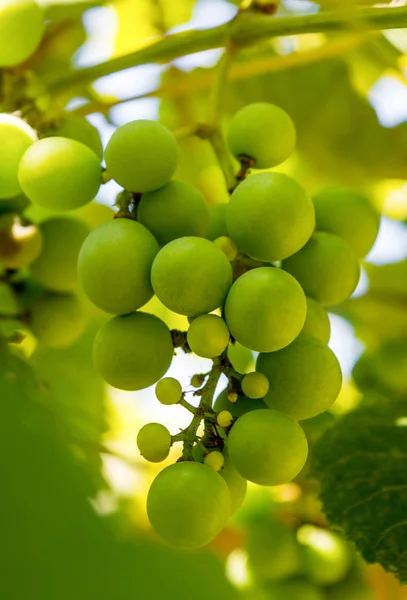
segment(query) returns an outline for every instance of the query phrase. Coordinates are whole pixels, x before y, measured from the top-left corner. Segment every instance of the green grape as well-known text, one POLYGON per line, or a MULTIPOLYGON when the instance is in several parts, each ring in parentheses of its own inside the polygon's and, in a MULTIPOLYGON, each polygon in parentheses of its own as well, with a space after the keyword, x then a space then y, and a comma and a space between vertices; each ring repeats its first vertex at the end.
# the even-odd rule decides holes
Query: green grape
POLYGON ((220 236, 214 240, 215 245, 217 245, 224 253, 230 262, 232 262, 237 258, 238 254, 238 249, 232 239, 226 236, 220 236))
POLYGON ((222 427, 224 428, 228 428, 232 424, 234 419, 232 414, 227 410, 222 410, 217 416, 217 424, 222 427))
POLYGON ((86 294, 95 305, 106 312, 116 314, 125 314, 137 309, 144 305, 153 295, 153 291, 150 281, 150 268, 159 249, 158 244, 152 234, 141 224, 132 220, 120 218, 105 223, 93 230, 86 239, 80 251, 78 262, 78 273, 80 282, 86 294))
POLYGON ((24 224, 18 215, 10 213, 0 217, 0 264, 8 269, 19 269, 27 266, 37 259, 41 252, 43 245, 43 240, 41 232, 36 225, 28 223, 24 224))
POLYGON ((322 190, 313 197, 315 209, 317 229, 335 234, 346 240, 359 258, 364 258, 375 242, 379 229, 380 221, 380 215, 367 198, 355 190, 338 187, 333 187, 322 190))
POLYGON ((156 316, 141 312, 136 312, 130 314, 114 317, 102 326, 95 339, 94 346, 94 361, 96 367, 106 382, 116 388, 129 391, 140 390, 156 383, 165 373, 171 364, 173 353, 171 334, 167 326, 156 316))
POLYGON ((78 287, 77 261, 80 249, 89 232, 87 227, 81 222, 73 219, 61 217, 53 217, 41 223, 40 228, 43 240, 43 249, 36 261, 31 266, 31 272, 34 278, 47 288, 58 292, 75 291, 78 287))
POLYGON ((241 183, 233 192, 226 211, 226 219, 229 235, 241 250, 250 257, 262 261, 271 262, 284 259, 299 251, 311 237, 315 224, 314 208, 311 200, 297 183, 285 174, 269 172, 253 175, 241 183))
POLYGON ((330 337, 330 321, 327 312, 321 304, 312 298, 308 297, 306 298, 307 304, 307 312, 304 326, 301 333, 312 336, 327 344, 328 344, 330 337))
POLYGON ((231 507, 230 515, 235 514, 242 504, 246 495, 247 487, 247 480, 240 476, 229 457, 227 451, 226 445, 223 452, 224 460, 223 468, 219 471, 219 475, 224 479, 229 489, 231 500, 231 507))
POLYGON ((328 306, 342 303, 351 296, 358 283, 360 274, 360 268, 357 258, 349 244, 337 235, 323 232, 316 232, 303 249, 293 256, 285 260, 283 264, 283 269, 292 274, 302 286, 306 294, 323 304, 328 306))
MULTIPOLYGON (((273 584, 269 589, 270 595, 268 600, 325 600, 324 592, 314 585, 305 580, 294 580, 273 584)), ((344 597, 340 600, 347 600, 349 599, 344 597)))
POLYGON ((137 437, 137 445, 141 455, 149 462, 158 463, 166 459, 169 453, 171 445, 171 435, 167 428, 161 424, 157 423, 150 423, 143 426, 140 430, 137 437))
POLYGON ((30 322, 32 330, 38 340, 39 344, 52 348, 63 348, 72 345, 81 335, 85 326, 85 320, 83 311, 80 302, 74 295, 46 293, 38 298, 32 307, 30 313, 30 322))
POLYGON ((89 122, 85 118, 72 116, 68 116, 55 128, 46 132, 45 137, 51 137, 55 136, 75 140, 83 144, 92 150, 101 161, 103 157, 103 147, 98 129, 89 122))
MULTIPOLYGON (((17 317, 21 312, 21 308, 20 299, 13 288, 7 283, 3 281, 0 281, 0 313, 6 317, 17 317)), ((2 339, 0 335, 0 344, 2 339)))
POLYGON ((289 115, 281 108, 269 103, 253 103, 239 110, 231 119, 227 133, 227 142, 230 149, 236 158, 247 157, 255 160, 255 169, 267 169, 275 166, 285 161, 294 151, 296 143, 296 132, 294 124, 289 115))
POLYGON ((298 282, 282 270, 270 267, 261 267, 247 272, 237 279, 231 288, 225 303, 225 316, 226 322, 233 337, 241 344, 251 350, 262 352, 270 352, 278 350, 290 344, 299 334, 304 324, 306 316, 306 298, 298 282))
POLYGON ((150 230, 162 246, 175 239, 188 236, 206 237, 209 225, 209 212, 204 198, 200 192, 190 184, 174 180, 157 189, 143 194, 137 210, 137 219, 150 230))
POLYGON ((157 382, 155 389, 155 393, 157 398, 161 404, 166 405, 170 405, 177 404, 181 400, 182 396, 182 387, 180 383, 177 379, 170 377, 166 377, 157 382))
POLYGON ((230 335, 228 328, 224 320, 219 316, 212 314, 208 314, 200 316, 193 320, 187 332, 187 338, 188 344, 192 351, 199 356, 206 358, 214 358, 220 356, 228 346, 230 335))
POLYGON ((276 410, 265 409, 251 411, 238 418, 231 429, 228 439, 228 449, 231 460, 241 476, 258 485, 274 486, 289 482, 297 476, 305 464, 308 453, 308 447, 305 435, 299 424, 290 417, 276 410))
POLYGON ((21 160, 18 173, 19 180, 22 190, 33 203, 53 211, 67 211, 75 209, 91 201, 97 193, 100 186, 101 176, 101 168, 99 159, 93 151, 83 144, 75 140, 61 137, 50 137, 38 141, 28 148, 21 160))
MULTIPOLYGON (((0 208, 2 204, 1 199, 9 199, 14 197, 21 193, 21 188, 18 179, 18 170, 21 159, 26 151, 37 139, 35 131, 23 120, 14 116, 7 114, 0 114, 0 208)), ((1 45, 2 49, 4 42, 0 33, 1 45)), ((2 9, 0 5, 0 23, 2 9)))
POLYGON ((219 472, 222 468, 224 465, 225 460, 223 454, 219 451, 211 451, 205 456, 204 460, 204 464, 209 467, 213 469, 214 471, 219 472))
POLYGON ((221 203, 209 206, 209 228, 206 238, 213 241, 219 237, 224 236, 228 236, 228 233, 226 225, 226 217, 227 203, 221 203))
POLYGON ((247 373, 249 371, 254 370, 255 361, 252 352, 234 340, 233 342, 229 344, 227 351, 227 356, 233 367, 238 373, 243 374, 247 373))
POLYGON ((0 199, 0 215, 11 213, 20 213, 24 212, 28 208, 29 208, 31 204, 28 198, 22 194, 9 199, 0 199))
POLYGON ((0 50, 0 67, 11 67, 19 64, 26 60, 37 48, 43 35, 44 29, 44 16, 42 8, 33 0, 2 0, 0 6, 0 37, 1 41, 0 50))
POLYGON ((244 376, 241 383, 243 393, 250 399, 257 399, 264 398, 268 391, 270 386, 269 382, 267 378, 263 373, 257 372, 253 372, 244 376))
POLYGON ((331 585, 339 582, 345 577, 349 570, 351 561, 350 552, 344 540, 338 535, 330 531, 309 525, 302 525, 297 532, 297 537, 302 547, 302 561, 308 577, 310 580, 319 585, 331 585))
POLYGON ((105 152, 105 159, 108 172, 116 182, 127 190, 140 193, 148 192, 159 188, 167 183, 173 175, 177 166, 179 154, 177 142, 169 130, 156 121, 144 120, 136 120, 119 127, 113 134, 108 143, 105 152))
POLYGON ((302 334, 285 348, 277 352, 263 353, 258 356, 256 368, 267 377, 270 383, 270 388, 264 399, 266 404, 299 420, 311 418, 329 409, 336 399, 340 391, 342 383, 342 377, 340 365, 335 355, 327 345, 316 338, 302 334))
POLYGON ((200 463, 184 461, 175 463, 161 471, 152 483, 147 500, 147 513, 152 526, 159 535, 169 544, 178 548, 191 549, 200 547, 211 541, 223 528, 230 514, 230 494, 226 483, 214 470, 200 463))
POLYGON ((222 305, 232 283, 232 270, 230 264, 224 254, 210 241, 196 237, 185 237, 172 241, 160 250, 153 263, 151 273, 151 280, 154 291, 158 298, 166 307, 175 312, 187 316, 195 316, 210 312, 222 305))
POLYGON ((228 390, 226 389, 219 394, 214 403, 213 409, 217 412, 221 412, 223 410, 227 410, 235 417, 239 417, 248 412, 260 409, 267 409, 267 406, 262 399, 250 399, 245 396, 240 395, 235 403, 230 402, 228 399, 228 390))

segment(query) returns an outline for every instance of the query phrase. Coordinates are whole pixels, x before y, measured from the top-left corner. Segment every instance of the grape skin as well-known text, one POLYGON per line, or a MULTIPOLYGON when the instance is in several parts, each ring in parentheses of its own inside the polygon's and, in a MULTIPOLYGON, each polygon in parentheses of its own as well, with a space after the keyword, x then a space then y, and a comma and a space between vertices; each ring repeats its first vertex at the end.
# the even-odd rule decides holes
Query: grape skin
POLYGON ((241 395, 238 398, 236 403, 233 403, 228 400, 228 390, 224 389, 218 396, 214 402, 213 408, 215 412, 220 412, 223 410, 227 410, 235 417, 239 417, 247 412, 260 409, 267 409, 267 406, 262 399, 251 399, 241 395))
POLYGON ((300 332, 304 324, 306 316, 306 298, 298 282, 282 270, 270 267, 261 267, 247 272, 235 281, 227 297, 225 305, 225 318, 232 336, 242 345, 252 350, 260 352, 270 352, 278 350, 286 346, 294 340, 300 332))
POLYGON ((207 239, 213 241, 218 238, 223 236, 227 237, 228 233, 226 225, 226 217, 227 203, 218 203, 220 204, 211 205, 209 208, 209 215, 210 219, 209 224, 209 229, 207 235, 207 239))
POLYGON ((225 481, 229 489, 231 499, 230 516, 236 513, 242 504, 246 495, 247 487, 247 480, 240 476, 230 459, 227 452, 227 448, 226 445, 223 453, 224 457, 224 463, 222 468, 219 472, 219 474, 225 481))
POLYGON ((54 137, 54 136, 72 139, 77 141, 83 144, 93 151, 101 161, 103 157, 103 147, 98 129, 85 119, 81 117, 69 116, 62 121, 57 127, 46 132, 45 137, 54 137))
POLYGON ((5 114, 0 114, 0 207, 2 204, 1 199, 11 199, 21 193, 21 189, 18 179, 18 170, 21 159, 26 151, 37 139, 35 131, 23 120, 11 115, 5 114))
POLYGON ((1 41, 0 52, 0 67, 9 67, 17 65, 23 62, 35 51, 39 44, 43 35, 44 29, 44 16, 42 8, 33 0, 2 0, 0 7, 0 37, 1 41))
POLYGON ((199 356, 206 358, 213 358, 221 355, 228 345, 230 337, 230 333, 224 320, 219 316, 212 314, 202 315, 193 320, 188 330, 187 335, 188 344, 192 351, 199 356))
POLYGON ((156 316, 141 312, 136 312, 127 315, 114 317, 104 324, 96 336, 94 344, 94 362, 97 369, 108 384, 119 389, 130 391, 143 389, 157 382, 165 373, 171 364, 173 353, 171 334, 167 326, 156 316))
POLYGON ((142 456, 149 462, 158 463, 163 461, 168 456, 171 445, 171 435, 167 428, 161 424, 157 423, 149 423, 140 428, 137 438, 137 446, 142 456))
POLYGON ((180 383, 176 378, 166 377, 157 382, 155 389, 155 393, 157 398, 160 403, 166 405, 171 405, 176 404, 181 401, 182 395, 182 387, 180 383))
POLYGON ((284 261, 282 267, 298 280, 307 295, 318 301, 324 306, 328 306, 340 304, 350 297, 357 285, 360 274, 360 268, 357 258, 349 244, 337 235, 324 232, 316 232, 307 244, 298 253, 284 261))
POLYGON ((257 372, 253 372, 244 376, 241 383, 243 393, 250 399, 259 399, 264 397, 267 393, 269 389, 269 382, 267 378, 263 373, 257 372))
POLYGON ((204 197, 196 188, 189 184, 180 181, 172 180, 160 188, 143 195, 137 209, 137 215, 139 222, 146 226, 156 238, 161 246, 175 239, 187 236, 205 237, 209 227, 209 212, 204 197))
POLYGON ((229 455, 234 465, 242 477, 260 485, 271 486, 287 483, 296 477, 302 469, 306 461, 308 453, 308 444, 304 433, 299 424, 288 416, 276 410, 267 409, 251 411, 237 419, 229 433, 228 442, 229 455))
POLYGON ((89 232, 88 228, 81 222, 73 219, 61 217, 53 217, 43 222, 40 226, 43 242, 43 249, 36 261, 31 266, 31 272, 34 278, 47 288, 59 292, 77 291, 78 285, 77 262, 80 249, 89 232))
POLYGON ((18 172, 19 181, 23 191, 32 202, 53 211, 68 211, 81 207, 94 199, 100 186, 101 176, 101 168, 99 160, 95 153, 83 144, 75 140, 61 137, 49 137, 38 141, 28 148, 21 160, 18 172))
POLYGON ((147 498, 147 513, 152 526, 159 535, 169 544, 178 548, 191 549, 200 547, 211 541, 223 528, 230 514, 230 493, 227 485, 221 476, 212 469, 200 463, 184 461, 169 466, 159 473, 153 482, 147 498))
POLYGON ((19 269, 27 266, 37 259, 41 252, 43 245, 43 240, 41 232, 36 225, 22 222, 21 218, 18 215, 10 213, 0 217, 0 264, 9 269, 19 269))
POLYGON ((270 383, 270 388, 263 401, 272 408, 283 412, 295 419, 301 420, 313 417, 329 409, 336 399, 340 391, 342 383, 342 375, 339 363, 334 353, 326 344, 313 337, 302 334, 291 344, 278 352, 258 354, 256 369, 267 377, 270 383))
POLYGON ((153 291, 150 281, 150 268, 159 249, 158 243, 149 231, 140 223, 128 219, 120 218, 105 223, 93 230, 86 239, 80 251, 78 261, 78 273, 80 282, 85 293, 95 305, 106 312, 114 314, 123 314, 131 312, 143 306, 153 295, 153 291))
POLYGON ((172 241, 159 251, 153 263, 151 273, 151 280, 154 291, 158 298, 166 307, 175 312, 187 316, 196 316, 210 312, 222 305, 232 282, 232 270, 230 264, 224 254, 211 242, 205 239, 196 237, 185 237, 172 241))
POLYGON ((177 166, 179 155, 179 150, 175 138, 168 129, 158 122, 149 120, 136 120, 119 127, 113 134, 108 143, 105 152, 105 159, 108 172, 116 182, 127 190, 139 193, 145 193, 156 189, 166 184, 172 177, 177 166))
POLYGON ((30 325, 33 332, 38 340, 39 344, 52 348, 63 348, 71 345, 82 335, 85 325, 85 320, 82 307, 78 299, 74 295, 62 294, 44 294, 38 298, 31 308, 30 313, 30 325))
POLYGON ((265 169, 273 167, 285 161, 294 151, 296 143, 296 132, 294 124, 289 115, 281 108, 269 103, 254 103, 246 106, 238 111, 231 119, 227 133, 227 142, 230 149, 236 158, 243 156, 255 159, 255 169, 265 169))
POLYGON ((321 304, 312 298, 307 296, 307 312, 304 326, 301 332, 303 334, 312 336, 327 344, 329 343, 331 329, 330 326, 330 321, 327 312, 321 304))
POLYGON ((224 458, 223 454, 219 451, 211 451, 205 456, 204 460, 204 464, 209 467, 213 469, 214 471, 219 472, 222 468, 224 464, 224 458))

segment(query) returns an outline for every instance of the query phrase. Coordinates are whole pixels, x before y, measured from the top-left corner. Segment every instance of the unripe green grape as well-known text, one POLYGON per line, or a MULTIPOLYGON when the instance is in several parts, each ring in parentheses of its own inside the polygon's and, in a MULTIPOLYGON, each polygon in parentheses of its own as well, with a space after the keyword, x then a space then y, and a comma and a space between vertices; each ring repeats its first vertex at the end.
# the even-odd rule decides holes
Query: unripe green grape
POLYGON ((242 182, 233 192, 226 210, 226 221, 229 235, 241 250, 250 257, 262 261, 271 262, 289 257, 300 250, 310 238, 313 232, 315 224, 314 208, 311 200, 300 186, 292 179, 285 174, 268 172, 254 175, 242 182))
POLYGON ((40 254, 43 246, 43 240, 41 232, 36 225, 28 223, 24 224, 18 215, 10 213, 0 217, 0 264, 9 269, 17 269, 26 267, 36 260, 40 254))
POLYGON ((42 139, 30 146, 21 159, 18 172, 19 182, 23 191, 32 202, 53 211, 69 211, 80 207, 94 199, 100 187, 101 175, 101 167, 99 159, 93 151, 83 144, 75 140, 61 137, 51 137, 42 139))
POLYGON ((209 211, 204 198, 200 192, 190 184, 179 181, 173 180, 158 189, 143 194, 137 209, 137 217, 140 223, 146 226, 156 238, 161 246, 175 239, 187 236, 205 237, 209 227, 209 211))
POLYGON ((305 246, 296 254, 283 262, 283 268, 298 280, 307 295, 327 306, 340 304, 350 297, 356 288, 360 274, 360 268, 357 258, 349 244, 337 235, 324 232, 316 232, 305 246))
POLYGON ((304 326, 301 332, 303 334, 312 336, 327 344, 328 344, 330 337, 330 322, 327 311, 325 309, 319 302, 307 296, 307 312, 304 326))
POLYGON ((165 374, 171 363, 173 355, 173 349, 171 335, 167 326, 156 316, 141 312, 137 312, 115 317, 104 324, 96 336, 94 344, 94 361, 97 369, 108 384, 119 389, 130 391, 143 389, 155 383, 165 374))
POLYGON ((30 207, 31 204, 28 198, 22 194, 9 199, 0 199, 0 215, 11 213, 23 213, 26 209, 30 207))
POLYGON ((159 249, 158 243, 150 232, 141 224, 132 220, 121 218, 105 223, 93 230, 86 239, 80 251, 78 262, 78 273, 80 282, 86 294, 95 305, 106 312, 116 314, 125 314, 140 308, 153 296, 153 291, 150 281, 150 272, 153 261, 159 249))
MULTIPOLYGON (((0 199, 9 199, 21 193, 21 189, 18 177, 18 170, 21 159, 26 151, 37 139, 35 131, 23 120, 12 115, 6 114, 0 114, 0 199)), ((3 49, 3 40, 0 33, 1 46, 3 49)), ((1 8, 0 6, 0 20, 1 18, 1 8)))
POLYGON ((1 41, 0 52, 0 67, 11 67, 19 64, 26 60, 37 48, 43 35, 44 29, 44 16, 42 8, 33 0, 2 0, 0 6, 0 37, 1 41))
POLYGON ((234 418, 230 411, 226 410, 222 410, 217 416, 217 422, 221 427, 226 428, 230 426, 233 422, 234 418))
MULTIPOLYGON (((287 581, 273 584, 269 589, 270 595, 268 600, 325 600, 325 595, 319 588, 305 580, 295 580, 291 581, 287 581)), ((345 600, 345 597, 341 598, 341 600, 345 600)), ((346 600, 348 600, 347 596, 346 600)))
POLYGON ((285 161, 294 151, 296 143, 296 132, 294 124, 290 116, 281 108, 269 103, 253 103, 239 110, 231 119, 227 133, 227 142, 230 149, 236 158, 247 157, 254 159, 256 169, 267 169, 275 166, 285 161))
POLYGON ((209 224, 209 228, 206 238, 213 241, 219 237, 224 236, 228 236, 226 224, 226 217, 227 203, 220 203, 209 206, 209 213, 210 219, 209 224))
POLYGON ((150 423, 143 426, 139 431, 137 438, 137 446, 142 456, 149 462, 158 463, 163 461, 168 456, 171 445, 171 435, 167 428, 163 425, 158 423, 150 423))
POLYGON ((297 534, 298 540, 302 546, 302 553, 303 563, 308 577, 315 583, 319 585, 332 585, 342 580, 348 572, 350 567, 350 553, 345 541, 336 533, 309 525, 303 525, 298 529, 297 534))
POLYGON ((297 281, 282 270, 271 267, 261 267, 247 272, 237 279, 230 290, 225 303, 225 320, 233 337, 241 344, 251 350, 262 352, 270 352, 278 350, 290 344, 299 334, 304 324, 306 316, 306 299, 303 291, 297 281))
POLYGON ((257 399, 264 398, 268 391, 270 386, 268 379, 263 373, 257 372, 253 372, 244 376, 241 383, 243 393, 250 399, 257 399))
POLYGON ((256 369, 267 377, 270 383, 270 388, 264 399, 265 403, 272 408, 283 412, 295 419, 301 420, 313 417, 329 409, 336 399, 340 391, 342 383, 342 375, 339 363, 334 353, 326 344, 313 337, 302 334, 291 344, 278 352, 268 353, 263 353, 258 356, 256 369))
POLYGON ((252 399, 245 397, 247 396, 240 395, 235 403, 230 402, 228 398, 228 390, 226 389, 219 394, 214 403, 213 408, 216 412, 220 412, 224 410, 228 411, 235 417, 239 417, 244 414, 253 410, 263 409, 267 409, 267 406, 262 399, 252 399))
POLYGON ((234 391, 229 391, 227 394, 228 401, 234 404, 237 402, 238 398, 238 394, 234 391))
POLYGON ((236 245, 230 237, 224 236, 220 236, 214 240, 215 245, 217 245, 224 253, 230 262, 233 262, 237 257, 238 253, 238 249, 236 245))
POLYGON ((251 411, 238 418, 231 430, 228 437, 228 447, 229 455, 234 465, 242 477, 260 485, 273 486, 289 482, 297 476, 305 464, 308 453, 308 445, 304 432, 298 423, 285 414, 275 410, 266 409, 251 411))
POLYGON ((31 266, 31 272, 34 278, 47 288, 60 292, 73 291, 78 288, 77 262, 80 249, 89 232, 88 228, 81 222, 74 219, 59 217, 53 217, 43 222, 40 226, 43 242, 43 249, 36 261, 31 266))
POLYGON ((339 187, 333 187, 322 190, 313 196, 316 218, 316 226, 318 230, 333 233, 346 240, 359 258, 364 258, 375 242, 379 229, 380 221, 380 215, 367 198, 356 190, 339 187))
POLYGON ((200 547, 210 542, 223 528, 230 514, 230 495, 227 485, 220 475, 207 466, 197 462, 182 461, 169 466, 159 473, 153 482, 148 494, 147 503, 147 513, 152 526, 158 534, 169 544, 178 548, 191 549, 200 547))
POLYGON ((213 311, 223 304, 232 282, 232 270, 230 264, 224 254, 210 241, 196 237, 184 237, 171 242, 161 249, 153 263, 151 273, 151 280, 154 291, 158 298, 166 307, 175 312, 187 316, 196 316, 213 311))
POLYGON ((196 388, 197 388, 201 387, 205 379, 206 378, 202 375, 200 374, 196 374, 192 376, 191 381, 191 385, 196 388))
POLYGON ((199 356, 206 358, 214 358, 221 355, 224 351, 229 343, 230 335, 228 328, 224 320, 219 316, 212 314, 208 314, 200 316, 193 320, 187 332, 187 339, 190 349, 199 356))
POLYGON ((224 464, 225 460, 223 454, 219 451, 211 451, 205 456, 204 460, 204 464, 209 467, 213 469, 214 471, 219 472, 222 468, 224 464))
POLYGON ((52 348, 62 348, 70 346, 79 338, 83 331, 85 326, 85 319, 82 307, 79 301, 74 295, 46 293, 38 298, 30 310, 30 324, 33 332, 38 340, 39 344, 52 348))
POLYGON ((236 340, 229 344, 227 351, 227 356, 233 367, 239 374, 244 374, 254 369, 254 359, 253 355, 251 351, 240 344, 236 340))
POLYGON ((47 131, 45 135, 47 137, 51 137, 55 136, 75 140, 83 144, 93 151, 101 161, 103 157, 103 148, 99 132, 97 128, 84 118, 72 116, 67 116, 58 126, 53 129, 47 131))
POLYGON ((144 193, 154 190, 166 184, 174 174, 178 162, 179 150, 176 140, 170 131, 159 122, 148 120, 136 120, 119 127, 113 134, 108 143, 105 152, 105 159, 108 172, 117 183, 129 191, 144 193))
POLYGON ((247 491, 247 480, 240 476, 229 457, 227 451, 226 445, 223 452, 224 460, 223 468, 219 472, 219 474, 225 481, 229 489, 231 500, 230 514, 231 516, 239 509, 243 502, 247 491))
POLYGON ((164 405, 173 405, 179 403, 182 397, 182 387, 180 383, 177 379, 170 377, 166 377, 157 382, 155 389, 155 394, 160 403, 164 405))

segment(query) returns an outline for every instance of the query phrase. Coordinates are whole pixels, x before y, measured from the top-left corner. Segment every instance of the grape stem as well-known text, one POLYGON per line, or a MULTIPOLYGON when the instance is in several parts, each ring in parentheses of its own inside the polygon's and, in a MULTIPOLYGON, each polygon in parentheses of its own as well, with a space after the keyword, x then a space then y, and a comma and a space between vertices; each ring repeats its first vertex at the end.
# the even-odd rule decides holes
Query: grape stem
POLYGON ((177 403, 180 405, 187 409, 187 410, 195 415, 197 411, 196 407, 195 407, 187 401, 186 401, 184 397, 182 397, 180 401, 177 403))

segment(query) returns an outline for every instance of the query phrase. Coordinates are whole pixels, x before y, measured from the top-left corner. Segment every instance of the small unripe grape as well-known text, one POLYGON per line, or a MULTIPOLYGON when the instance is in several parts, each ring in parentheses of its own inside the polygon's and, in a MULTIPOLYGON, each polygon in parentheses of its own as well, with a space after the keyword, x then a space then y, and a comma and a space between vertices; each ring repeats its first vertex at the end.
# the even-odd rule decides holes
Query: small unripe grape
POLYGON ((171 445, 171 435, 167 428, 161 424, 157 423, 150 423, 143 426, 140 430, 137 437, 137 445, 141 455, 149 462, 158 463, 163 461, 168 456, 171 445))
POLYGON ((204 464, 212 469, 217 472, 223 467, 225 459, 222 453, 218 451, 211 451, 205 456, 204 460, 204 464))
POLYGON ((140 223, 146 226, 156 238, 161 246, 175 239, 187 236, 205 237, 209 227, 209 211, 204 198, 200 192, 190 184, 179 181, 173 180, 153 191, 143 194, 137 209, 137 217, 140 223))
POLYGON ((196 374, 192 376, 191 381, 191 385, 196 388, 197 388, 201 387, 205 379, 203 375, 197 374, 196 374))
POLYGON ((78 273, 80 282, 86 294, 95 305, 106 312, 116 314, 125 314, 140 308, 153 296, 153 291, 150 281, 150 272, 153 261, 159 249, 158 243, 149 231, 140 223, 127 219, 121 218, 112 220, 94 229, 86 239, 81 249, 78 260, 78 273))
POLYGON ((234 419, 232 414, 227 410, 222 410, 217 416, 217 422, 221 427, 226 428, 230 426, 233 422, 234 419))
POLYGON ((306 299, 303 291, 297 281, 282 270, 270 267, 261 267, 247 272, 237 279, 230 290, 225 303, 225 316, 226 322, 233 337, 244 346, 252 350, 262 352, 270 352, 275 351, 286 346, 296 338, 304 325, 306 314, 306 299))
POLYGON ((343 579, 349 570, 351 559, 349 550, 344 540, 336 533, 310 525, 302 525, 297 532, 297 538, 301 545, 303 565, 310 580, 319 585, 334 585, 343 579))
POLYGON ((30 315, 30 323, 33 332, 38 339, 39 344, 52 348, 63 348, 72 345, 80 336, 84 330, 85 322, 84 314, 80 303, 75 296, 66 294, 45 294, 40 296, 31 308, 30 315))
POLYGON ((119 389, 131 391, 143 389, 154 384, 165 374, 171 363, 173 355, 173 349, 171 335, 169 329, 160 319, 153 315, 141 312, 136 312, 130 314, 114 317, 104 324, 96 336, 94 344, 94 361, 97 369, 108 384, 119 389))
POLYGON ((364 258, 373 245, 378 233, 380 222, 380 215, 367 198, 356 190, 339 187, 333 187, 322 190, 313 197, 316 216, 316 229, 336 234, 346 240, 359 258, 364 258))
POLYGON ((187 339, 190 349, 199 356, 206 358, 214 358, 221 355, 224 351, 229 343, 230 335, 228 328, 224 320, 218 316, 211 313, 206 315, 202 315, 193 320, 187 332, 187 339))
POLYGON ((248 157, 255 160, 255 169, 268 169, 285 161, 294 151, 296 143, 296 133, 294 123, 288 114, 281 108, 269 103, 253 103, 239 110, 231 119, 227 134, 228 146, 235 157, 248 157))
POLYGON ((233 404, 235 404, 237 402, 238 398, 238 394, 235 392, 229 392, 227 395, 227 399, 233 404))
POLYGON ((267 406, 262 399, 250 399, 243 395, 238 396, 235 402, 231 402, 229 399, 229 394, 226 388, 217 397, 213 405, 214 412, 218 412, 225 410, 231 413, 235 418, 253 410, 266 409, 267 406))
POLYGON ((218 246, 226 256, 231 263, 237 258, 238 253, 238 249, 236 245, 230 237, 224 236, 220 236, 214 240, 214 244, 218 246))
POLYGON ((51 137, 56 136, 75 140, 83 144, 92 150, 101 161, 103 157, 103 148, 99 132, 97 128, 84 118, 72 116, 68 116, 55 128, 46 132, 45 137, 51 137))
MULTIPOLYGON (((0 199, 9 199, 21 193, 21 188, 18 179, 18 170, 21 159, 26 151, 37 139, 35 131, 23 120, 8 114, 0 114, 0 199)), ((3 40, 0 33, 1 47, 3 47, 3 40)), ((0 6, 0 20, 1 18, 1 8, 0 6)))
POLYGON ((304 326, 301 332, 303 334, 312 336, 327 344, 328 344, 330 337, 330 322, 328 314, 324 307, 318 302, 312 298, 307 297, 307 312, 304 326))
POLYGON ((223 452, 224 460, 224 464, 219 473, 219 474, 225 481, 229 489, 231 500, 231 516, 239 509, 243 502, 246 494, 247 486, 247 480, 241 477, 228 456, 226 445, 223 452))
POLYGON ((227 203, 220 203, 213 205, 209 206, 209 213, 210 219, 209 226, 209 230, 207 234, 207 239, 214 241, 217 238, 223 236, 228 236, 226 224, 226 215, 227 203))
POLYGON ((258 372, 253 372, 244 376, 241 383, 243 393, 250 399, 255 399, 264 398, 268 391, 270 386, 268 378, 262 373, 258 372))
POLYGON ((234 190, 226 210, 226 216, 227 228, 230 236, 239 248, 250 257, 262 261, 271 262, 283 259, 299 251, 311 237, 315 224, 315 215, 312 201, 301 187, 292 179, 285 174, 268 172, 254 175, 246 179, 234 190))
POLYGON ((94 152, 81 143, 71 139, 59 137, 50 137, 38 141, 28 148, 21 160, 18 173, 19 181, 23 191, 33 203, 53 211, 69 211, 80 207, 94 199, 100 187, 101 171, 100 161, 94 152))
POLYGON ((210 312, 222 305, 232 282, 232 270, 230 264, 224 254, 210 241, 196 237, 184 237, 171 242, 161 249, 153 263, 151 273, 151 280, 154 291, 158 298, 166 307, 175 312, 187 316, 195 316, 210 312))
POLYGON ((350 297, 357 285, 360 274, 360 268, 357 258, 349 244, 337 235, 323 232, 316 232, 305 246, 297 253, 284 261, 283 268, 297 279, 303 288, 306 294, 323 304, 328 306, 340 304, 350 297))
POLYGON ((289 415, 293 418, 301 420, 313 417, 329 409, 336 399, 340 391, 342 382, 342 375, 339 363, 334 353, 326 344, 313 337, 302 334, 287 347, 277 352, 260 354, 257 360, 256 369, 267 377, 270 383, 270 388, 264 398, 266 404, 289 415))
POLYGON ((115 181, 127 190, 140 193, 152 191, 164 185, 170 180, 174 173, 178 163, 179 151, 177 143, 170 131, 158 122, 149 120, 136 120, 119 127, 113 134, 108 143, 105 152, 105 160, 108 171, 115 181))
POLYGON ((285 414, 275 410, 266 409, 251 411, 238 418, 231 429, 228 439, 228 450, 231 460, 242 477, 260 485, 272 486, 287 483, 296 477, 302 469, 306 461, 308 453, 308 445, 304 432, 298 423, 285 414))
POLYGON ((39 44, 43 35, 44 29, 44 16, 42 8, 33 0, 2 0, 0 4, 0 37, 1 41, 0 52, 0 67, 9 67, 17 65, 23 62, 35 51, 39 44))
POLYGON ((43 245, 43 240, 41 232, 36 225, 28 223, 25 225, 17 214, 10 214, 0 217, 0 264, 9 269, 19 269, 27 266, 37 259, 41 252, 43 245))
POLYGON ((177 404, 181 400, 182 396, 182 387, 180 383, 177 379, 170 377, 166 377, 157 382, 155 389, 155 394, 160 403, 166 405, 170 405, 177 404))
POLYGON ((221 531, 230 515, 230 493, 227 485, 222 477, 212 469, 198 462, 181 461, 165 468, 154 480, 150 489, 147 500, 147 513, 152 526, 155 530, 168 544, 180 548, 191 549, 200 547, 208 543, 221 531))

